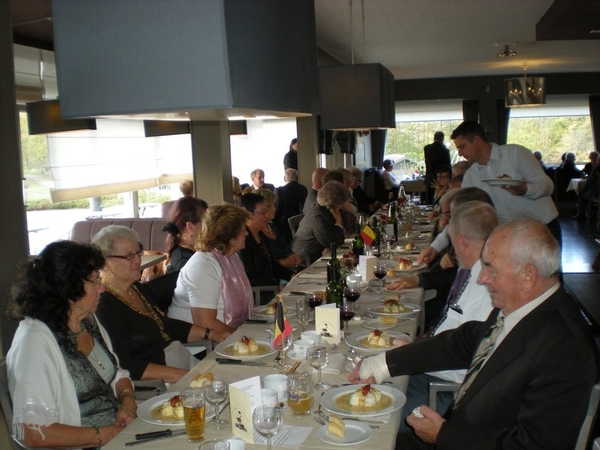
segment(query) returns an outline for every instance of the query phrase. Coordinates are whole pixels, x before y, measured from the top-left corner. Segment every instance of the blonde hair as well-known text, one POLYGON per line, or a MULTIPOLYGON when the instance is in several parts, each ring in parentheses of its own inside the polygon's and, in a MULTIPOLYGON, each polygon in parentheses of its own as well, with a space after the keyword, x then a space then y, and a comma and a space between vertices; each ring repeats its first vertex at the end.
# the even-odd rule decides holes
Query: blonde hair
POLYGON ((231 240, 237 237, 241 231, 245 229, 247 221, 251 218, 250 213, 243 208, 226 203, 209 207, 203 219, 201 232, 198 237, 196 244, 196 250, 209 252, 216 248, 224 254, 228 253, 231 248, 231 240))
POLYGON ((276 203, 277 198, 275 194, 271 191, 267 189, 262 189, 262 188, 254 191, 253 193, 259 195, 263 197, 265 206, 268 207, 276 203))

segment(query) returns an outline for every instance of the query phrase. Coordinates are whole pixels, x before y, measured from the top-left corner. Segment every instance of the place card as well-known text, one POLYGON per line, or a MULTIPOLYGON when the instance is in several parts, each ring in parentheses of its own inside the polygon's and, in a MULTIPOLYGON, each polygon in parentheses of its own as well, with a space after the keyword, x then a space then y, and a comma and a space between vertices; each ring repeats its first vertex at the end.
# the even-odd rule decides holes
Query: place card
POLYGON ((321 332, 321 339, 331 344, 335 344, 340 343, 340 314, 336 304, 334 303, 323 305, 315 308, 315 327, 316 331, 321 332))
POLYGON ((252 418, 252 414, 255 408, 262 405, 261 395, 260 394, 261 384, 260 377, 257 376, 229 384, 230 409, 231 413, 232 433, 249 443, 254 443, 254 431, 252 418))
POLYGON ((378 259, 374 256, 365 256, 361 255, 359 258, 359 272, 362 278, 365 283, 369 283, 369 281, 375 278, 373 273, 378 259))

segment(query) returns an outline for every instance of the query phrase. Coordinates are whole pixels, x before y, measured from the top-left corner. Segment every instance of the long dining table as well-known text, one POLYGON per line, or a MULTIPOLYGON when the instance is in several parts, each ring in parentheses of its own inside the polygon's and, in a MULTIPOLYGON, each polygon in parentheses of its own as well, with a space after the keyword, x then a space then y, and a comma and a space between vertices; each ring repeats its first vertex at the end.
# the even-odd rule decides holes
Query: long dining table
MULTIPOLYGON (((167 388, 167 392, 175 395, 188 386, 197 375, 212 372, 214 376, 225 377, 230 383, 257 376, 263 377, 268 374, 280 371, 280 365, 273 354, 263 357, 257 361, 267 363, 267 367, 221 364, 215 359, 224 356, 217 351, 211 352, 192 369, 188 374, 167 388)), ((323 257, 293 278, 279 295, 290 312, 295 309, 296 299, 304 297, 304 293, 325 290, 327 258, 323 257)), ((324 369, 322 373, 323 381, 333 386, 340 386, 348 383, 347 377, 352 367, 351 357, 357 356, 343 339, 340 343, 331 347, 332 361, 336 361, 335 367, 324 369)), ((418 288, 401 291, 401 301, 413 307, 414 313, 399 318, 397 323, 390 331, 407 333, 413 340, 416 336, 423 312, 423 289, 418 288)), ((322 441, 316 434, 322 426, 314 418, 314 413, 304 417, 294 416, 288 406, 284 415, 284 426, 304 427, 308 434, 299 447, 309 449, 332 449, 335 445, 322 441)), ((126 443, 135 441, 135 434, 164 430, 169 427, 172 431, 183 429, 183 425, 166 425, 149 423, 138 417, 118 435, 104 446, 105 450, 124 449, 126 443)), ((363 449, 365 444, 371 448, 386 449, 393 449, 401 415, 401 408, 383 417, 383 421, 368 442, 359 446, 363 449)), ((353 333, 370 331, 362 325, 369 319, 368 310, 382 305, 385 293, 379 294, 372 290, 364 288, 357 303, 359 310, 355 319, 349 322, 349 330, 353 333)), ((263 340, 270 340, 269 330, 273 328, 273 323, 270 319, 267 323, 247 323, 240 327, 222 344, 221 348, 246 336, 263 340)), ((143 450, 198 448, 198 443, 189 443, 184 435, 147 442, 138 446, 143 450)), ((231 426, 221 430, 205 429, 205 439, 229 439, 233 437, 231 426)), ((390 379, 392 386, 406 394, 408 380, 407 375, 390 379)), ((318 374, 306 361, 302 361, 296 371, 311 373, 315 382, 318 374)), ((294 327, 293 338, 298 340, 302 331, 294 316, 290 315, 289 320, 294 327)), ((322 394, 319 390, 315 390, 312 410, 317 409, 322 394)), ((226 406, 220 416, 232 422, 230 408, 226 406)), ((263 448, 265 444, 254 444, 246 443, 246 448, 250 450, 263 448)), ((273 448, 296 448, 299 446, 286 446, 285 442, 278 444, 274 441, 273 448)), ((306 329, 314 329, 314 323, 309 323, 306 329)), ((387 258, 396 258, 398 254, 392 253, 387 258)), ((295 362, 287 358, 288 363, 295 362)), ((207 404, 207 408, 213 407, 207 404)))

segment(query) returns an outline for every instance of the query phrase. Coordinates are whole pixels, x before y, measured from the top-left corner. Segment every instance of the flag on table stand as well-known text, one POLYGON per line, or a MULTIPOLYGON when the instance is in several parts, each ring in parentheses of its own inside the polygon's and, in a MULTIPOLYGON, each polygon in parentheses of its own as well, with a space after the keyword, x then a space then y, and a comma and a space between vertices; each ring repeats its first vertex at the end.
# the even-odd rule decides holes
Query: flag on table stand
POLYGON ((277 304, 276 319, 274 325, 274 336, 273 347, 276 348, 281 345, 284 338, 292 334, 293 329, 291 325, 285 318, 284 310, 282 301, 280 300, 277 304))
POLYGON ((371 245, 375 238, 375 233, 372 228, 368 225, 366 225, 361 232, 361 236, 366 246, 371 246, 371 245))

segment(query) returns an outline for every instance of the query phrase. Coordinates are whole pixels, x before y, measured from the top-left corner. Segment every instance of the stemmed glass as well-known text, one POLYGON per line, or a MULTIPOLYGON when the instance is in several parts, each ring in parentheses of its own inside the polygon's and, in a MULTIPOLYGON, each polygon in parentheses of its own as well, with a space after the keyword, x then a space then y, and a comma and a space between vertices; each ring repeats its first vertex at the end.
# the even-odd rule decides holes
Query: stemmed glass
POLYGON ((330 385, 322 382, 322 375, 321 373, 322 369, 326 367, 329 362, 330 357, 329 350, 328 346, 321 345, 310 347, 307 351, 307 360, 311 366, 318 370, 318 382, 314 387, 323 391, 324 391, 330 388, 330 385))
MULTIPOLYGON (((344 290, 344 296, 347 301, 353 304, 359 299, 361 295, 361 291, 359 283, 356 283, 352 285, 348 285, 344 290)), ((359 311, 360 307, 356 304, 353 311, 359 311)))
POLYGON ((227 400, 228 394, 228 381, 224 378, 220 377, 216 377, 208 387, 207 385, 204 389, 205 398, 207 402, 215 406, 215 415, 211 421, 206 424, 209 428, 218 430, 226 427, 229 425, 229 421, 220 419, 219 415, 220 413, 219 406, 227 400))
POLYGON ((301 325, 302 331, 305 331, 307 325, 308 325, 310 317, 310 306, 308 300, 305 298, 296 299, 296 307, 297 319, 300 325, 301 325))
POLYGON ((309 306, 312 311, 317 307, 322 305, 323 303, 323 299, 318 295, 314 293, 310 293, 306 294, 305 298, 308 302, 309 306))
POLYGON ((387 274, 387 270, 385 265, 379 264, 374 267, 373 275, 379 280, 379 286, 380 286, 377 292, 379 294, 383 293, 384 291, 384 285, 385 287, 384 279, 387 274))
POLYGON ((271 440, 273 436, 280 432, 283 426, 283 412, 282 408, 270 406, 258 406, 253 412, 253 424, 257 431, 267 439, 267 450, 271 450, 272 446, 271 440))
POLYGON ((346 301, 341 305, 340 310, 340 317, 345 323, 345 327, 344 336, 345 338, 351 334, 348 328, 348 323, 355 315, 355 306, 353 302, 346 301))
POLYGON ((280 351, 281 373, 285 374, 292 367, 285 364, 285 352, 292 346, 293 340, 293 336, 291 332, 289 335, 283 337, 282 342, 275 347, 274 341, 275 335, 273 331, 269 330, 269 332, 271 335, 271 344, 275 349, 280 351))

